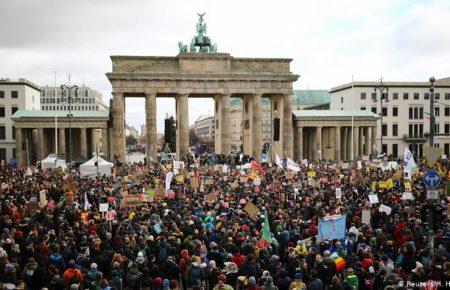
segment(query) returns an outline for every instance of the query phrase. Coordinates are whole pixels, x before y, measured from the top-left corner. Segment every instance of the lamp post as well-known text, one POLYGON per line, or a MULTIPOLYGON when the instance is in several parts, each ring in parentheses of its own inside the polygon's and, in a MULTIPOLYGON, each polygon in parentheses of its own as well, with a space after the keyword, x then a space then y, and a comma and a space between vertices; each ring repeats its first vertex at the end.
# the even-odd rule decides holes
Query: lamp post
POLYGON ((78 86, 74 85, 72 86, 65 85, 61 85, 62 94, 62 98, 63 102, 67 100, 69 112, 67 116, 69 121, 69 149, 68 164, 69 168, 71 168, 72 156, 72 130, 71 121, 72 117, 71 108, 71 104, 76 101, 78 101, 78 86), (73 95, 72 97, 72 93, 73 91, 73 95))
POLYGON ((380 148, 382 154, 383 152, 383 101, 384 99, 386 103, 389 102, 388 97, 388 93, 389 89, 390 88, 383 84, 383 79, 381 76, 380 80, 380 84, 379 85, 374 87, 375 96, 373 99, 374 103, 378 101, 377 95, 377 91, 381 92, 380 93, 380 115, 381 129, 380 148))
POLYGON ((429 140, 429 145, 430 147, 434 147, 434 141, 435 121, 435 112, 434 105, 435 101, 434 86, 435 79, 433 76, 429 78, 430 84, 430 89, 429 87, 430 95, 430 99, 429 97, 430 103, 430 115, 429 140))

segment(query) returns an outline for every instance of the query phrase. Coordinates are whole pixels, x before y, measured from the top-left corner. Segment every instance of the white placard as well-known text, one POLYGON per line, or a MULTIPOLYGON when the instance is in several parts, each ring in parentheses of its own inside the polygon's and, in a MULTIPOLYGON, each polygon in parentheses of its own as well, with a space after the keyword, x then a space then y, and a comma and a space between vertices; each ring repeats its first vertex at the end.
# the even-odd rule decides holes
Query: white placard
POLYGON ((253 185, 258 186, 261 184, 261 179, 259 178, 257 178, 253 180, 253 185))
POLYGON ((357 169, 360 170, 362 169, 362 162, 358 160, 357 163, 357 169))
POLYGON ((340 187, 338 187, 338 189, 337 187, 335 191, 336 197, 337 199, 341 199, 342 195, 342 191, 340 187))
POLYGON ((370 210, 368 209, 366 209, 362 211, 362 223, 365 224, 370 224, 371 214, 370 210))
POLYGON ((441 159, 445 160, 446 158, 447 160, 447 156, 448 155, 445 154, 441 155, 441 159))
POLYGON ((401 199, 404 200, 414 200, 413 194, 410 192, 403 192, 401 199))
POLYGON ((107 212, 109 207, 108 203, 100 203, 99 206, 99 212, 107 212))
POLYGON ((383 204, 381 204, 379 208, 379 212, 384 212, 388 215, 390 215, 390 214, 392 210, 392 208, 383 204))
POLYGON ((370 203, 373 204, 379 203, 379 200, 377 194, 371 194, 369 195, 368 195, 370 203))
POLYGON ((435 200, 439 198, 439 190, 437 189, 427 189, 427 199, 430 200, 435 200))
POLYGON ((404 173, 404 179, 409 180, 411 180, 412 176, 412 175, 411 171, 405 170, 404 173))

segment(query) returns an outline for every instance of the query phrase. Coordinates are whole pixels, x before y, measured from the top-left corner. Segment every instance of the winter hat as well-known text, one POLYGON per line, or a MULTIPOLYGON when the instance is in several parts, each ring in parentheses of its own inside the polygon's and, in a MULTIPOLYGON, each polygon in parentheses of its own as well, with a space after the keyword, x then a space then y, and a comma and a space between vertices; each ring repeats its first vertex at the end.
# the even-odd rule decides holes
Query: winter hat
POLYGON ((155 286, 159 286, 162 285, 163 281, 161 277, 156 277, 154 280, 154 284, 155 286))
POLYGON ((295 279, 297 280, 301 280, 302 278, 302 273, 298 272, 295 274, 295 279))
POLYGON ((248 282, 250 286, 252 286, 256 285, 256 278, 253 276, 249 277, 249 278, 248 282))
POLYGON ((91 265, 91 269, 97 269, 97 267, 98 267, 96 263, 92 263, 91 265))
POLYGON ((168 279, 164 279, 163 283, 163 287, 169 287, 170 281, 168 279))

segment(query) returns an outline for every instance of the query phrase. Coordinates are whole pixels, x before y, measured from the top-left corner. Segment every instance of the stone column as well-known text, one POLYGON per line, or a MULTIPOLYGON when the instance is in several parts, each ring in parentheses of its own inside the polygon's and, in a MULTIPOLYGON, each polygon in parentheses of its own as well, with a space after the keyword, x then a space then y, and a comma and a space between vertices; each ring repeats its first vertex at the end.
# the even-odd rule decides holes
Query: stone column
POLYGON ((220 109, 221 117, 220 124, 219 124, 221 131, 221 153, 226 154, 230 154, 231 152, 231 142, 230 113, 230 100, 231 94, 221 94, 220 99, 221 97, 221 111, 220 109))
POLYGON ((303 128, 302 126, 298 126, 296 129, 297 133, 297 139, 296 141, 297 145, 295 146, 297 149, 296 159, 299 161, 303 159, 303 128))
POLYGON ((349 159, 349 155, 348 154, 350 145, 349 147, 348 137, 348 129, 349 128, 345 127, 343 129, 342 147, 342 159, 347 160, 349 159))
POLYGON ((271 136, 272 146, 274 151, 282 158, 284 157, 283 144, 284 137, 283 133, 284 107, 284 99, 283 95, 272 95, 271 98, 271 136), (279 136, 278 142, 274 140, 275 125, 273 120, 276 118, 280 119, 279 120, 279 136))
POLYGON ((189 136, 188 103, 188 98, 189 94, 177 94, 176 99, 176 112, 177 136, 176 140, 177 158, 179 160, 184 159, 186 155, 189 151, 189 136))
POLYGON ((90 157, 89 155, 88 157, 87 142, 87 129, 85 128, 80 128, 80 154, 85 157, 89 159, 90 157))
MULTIPOLYGON (((375 144, 376 146, 377 132, 377 126, 372 126, 371 129, 371 151, 372 153, 372 148, 373 148, 375 144)), ((373 156, 373 158, 374 158, 378 156, 373 156)), ((381 151, 381 148, 380 149, 381 151)))
POLYGON ((316 129, 316 134, 315 138, 316 142, 315 147, 316 155, 318 160, 322 159, 323 154, 322 147, 322 128, 321 126, 317 126, 316 129))
POLYGON ((125 132, 125 98, 122 93, 113 93, 113 106, 112 110, 113 126, 112 143, 113 141, 113 150, 112 155, 113 159, 116 159, 121 162, 125 162, 126 160, 125 132))
POLYGON ((334 130, 335 137, 334 140, 334 159, 336 160, 340 160, 341 158, 341 135, 340 137, 341 132, 340 131, 341 127, 335 127, 334 130))
POLYGON ((292 123, 292 95, 290 94, 287 94, 283 95, 283 127, 282 125, 283 131, 283 154, 284 156, 293 157, 293 145, 292 143, 293 139, 292 134, 293 136, 292 123))
POLYGON ((243 125, 242 123, 243 131, 242 129, 243 139, 242 141, 243 145, 243 151, 244 155, 248 155, 251 156, 252 154, 253 142, 252 136, 253 138, 253 133, 252 135, 253 130, 252 125, 253 127, 253 95, 249 94, 250 95, 244 95, 243 100, 243 125))
POLYGON ((253 104, 252 133, 251 131, 252 137, 252 155, 254 159, 258 162, 262 161, 261 160, 262 138, 262 113, 261 102, 262 94, 253 94, 253 104))
POLYGON ((65 134, 65 128, 58 128, 58 152, 65 155, 66 153, 66 144, 65 139, 66 141, 65 134))
POLYGON ((358 158, 359 138, 359 127, 355 126, 353 128, 353 160, 359 159, 358 158))
POLYGON ((146 124, 146 154, 147 162, 153 161, 156 162, 157 160, 157 139, 156 110, 156 93, 147 93, 145 96, 145 102, 146 124))
POLYGON ((25 163, 25 152, 23 149, 23 138, 22 129, 20 128, 15 128, 15 132, 16 150, 16 157, 18 165, 23 166, 25 163))
POLYGON ((369 156, 370 154, 371 149, 370 138, 369 131, 370 127, 364 127, 365 142, 364 155, 369 156))
POLYGON ((38 128, 37 131, 37 140, 36 145, 37 157, 37 161, 40 161, 44 159, 45 158, 44 153, 44 133, 43 128, 38 128))
POLYGON ((364 129, 363 127, 359 127, 359 131, 358 136, 359 136, 358 143, 359 143, 358 150, 358 156, 362 157, 364 155, 363 148, 363 129, 364 129))
POLYGON ((109 144, 109 130, 107 127, 101 129, 102 150, 103 153, 106 158, 110 159, 109 144))

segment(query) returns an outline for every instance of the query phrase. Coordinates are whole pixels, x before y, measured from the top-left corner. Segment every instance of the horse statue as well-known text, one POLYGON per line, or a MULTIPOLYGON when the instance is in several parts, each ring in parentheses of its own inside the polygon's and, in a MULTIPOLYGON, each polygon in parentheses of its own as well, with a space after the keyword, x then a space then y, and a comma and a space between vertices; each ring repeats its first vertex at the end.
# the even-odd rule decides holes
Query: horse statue
POLYGON ((185 45, 181 42, 178 42, 179 52, 182 53, 187 52, 188 48, 187 50, 187 45, 185 45))
MULTIPOLYGON (((217 52, 217 44, 213 44, 209 37, 205 35, 207 28, 206 23, 203 22, 203 18, 206 13, 198 13, 199 21, 196 26, 197 35, 192 38, 189 48, 189 52, 193 53, 197 51, 197 46, 199 52, 213 53, 217 52)), ((179 52, 188 52, 188 47, 180 42, 178 44, 179 48, 179 52)))

